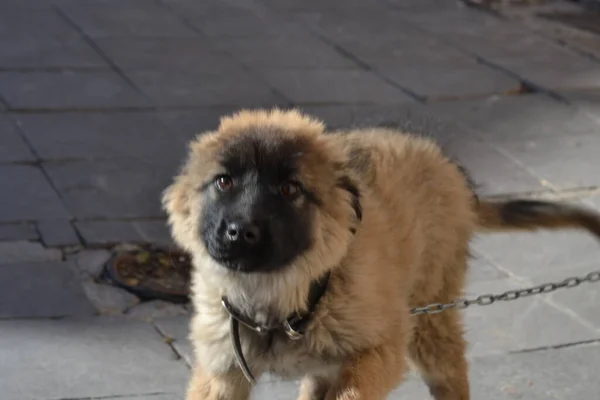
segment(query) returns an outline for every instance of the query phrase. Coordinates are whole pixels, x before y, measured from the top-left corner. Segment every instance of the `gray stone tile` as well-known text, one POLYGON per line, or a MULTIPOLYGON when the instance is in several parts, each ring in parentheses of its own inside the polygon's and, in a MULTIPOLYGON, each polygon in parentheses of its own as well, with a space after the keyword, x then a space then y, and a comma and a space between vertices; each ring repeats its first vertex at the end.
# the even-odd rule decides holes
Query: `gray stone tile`
POLYGON ((0 37, 0 66, 4 68, 40 68, 63 67, 108 67, 105 61, 87 44, 81 39, 77 37, 59 38, 55 39, 47 38, 23 37, 0 37))
POLYGON ((92 38, 111 37, 191 37, 198 36, 196 32, 185 25, 183 21, 156 3, 145 1, 105 1, 81 4, 78 0, 69 2, 63 2, 60 6, 63 12, 67 14, 69 18, 92 38))
POLYGON ((36 225, 40 233, 42 241, 46 247, 54 247, 75 246, 80 244, 79 239, 71 223, 67 220, 59 220, 55 221, 41 221, 36 225))
POLYGON ((172 132, 186 136, 186 142, 190 141, 199 133, 216 129, 219 124, 220 118, 237 111, 238 107, 219 107, 207 109, 199 109, 191 111, 168 111, 158 112, 157 115, 161 120, 172 132))
POLYGON ((120 317, 99 317, 47 321, 10 321, 0 322, 0 347, 4 349, 0 367, 0 384, 3 389, 3 400, 40 400, 66 398, 70 399, 127 396, 155 399, 152 394, 174 393, 169 399, 180 397, 186 386, 189 372, 184 363, 174 360, 173 353, 151 325, 128 318, 120 317))
POLYGON ((42 159, 49 160, 74 159, 154 158, 172 158, 177 160, 185 154, 185 141, 179 138, 184 136, 169 131, 154 114, 146 112, 116 112, 114 113, 84 113, 32 114, 19 115, 18 123, 27 138, 42 159))
MULTIPOLYGON (((547 295, 547 298, 560 309, 575 315, 583 321, 593 326, 600 332, 600 313, 598 313, 598 306, 600 299, 600 282, 585 282, 577 287, 561 289, 547 295)), ((590 265, 571 268, 561 271, 557 271, 553 270, 547 271, 540 270, 529 279, 535 285, 550 282, 561 282, 567 278, 576 277, 584 277, 593 272, 600 271, 600 266, 597 262, 590 265)))
POLYGON ((544 39, 527 32, 517 32, 504 28, 501 32, 495 31, 488 36, 481 31, 476 32, 478 37, 462 38, 460 45, 489 61, 517 74, 534 83, 546 88, 553 89, 588 88, 592 87, 600 88, 598 81, 600 77, 599 64, 544 39), (552 63, 552 68, 548 68, 548 63, 552 63))
POLYGON ((212 43, 202 38, 119 38, 98 39, 95 41, 102 49, 108 57, 124 70, 139 69, 173 71, 186 71, 211 74, 221 73, 225 74, 240 73, 241 69, 237 63, 230 55, 217 51, 212 43))
POLYGON ((536 174, 560 189, 597 186, 600 182, 597 172, 600 167, 598 156, 600 152, 600 135, 596 134, 576 136, 570 134, 538 140, 533 140, 513 142, 505 142, 501 146, 505 151, 536 174))
POLYGON ((324 120, 330 129, 340 129, 361 128, 377 126, 386 127, 421 136, 425 136, 434 140, 439 144, 443 146, 453 140, 455 136, 464 134, 464 129, 455 124, 443 121, 428 112, 426 108, 418 104, 407 103, 394 105, 353 105, 331 106, 300 106, 301 110, 324 120))
POLYGON ((116 244, 122 242, 141 242, 145 239, 140 232, 132 222, 124 221, 81 221, 75 223, 76 228, 84 240, 86 245, 105 245, 116 244))
POLYGON ((71 109, 108 107, 112 108, 149 106, 148 101, 125 81, 112 71, 100 72, 89 72, 6 72, 0 73, 0 92, 11 108, 31 108, 35 109, 44 108, 48 109, 67 108, 71 109), (62 96, 56 96, 59 92, 62 96))
POLYGON ((581 109, 560 103, 544 96, 520 96, 518 97, 494 97, 481 101, 435 104, 430 106, 431 112, 435 115, 453 120, 479 133, 500 150, 503 154, 517 162, 541 180, 559 188, 572 188, 582 186, 596 186, 598 182, 594 173, 597 168, 596 156, 600 145, 598 134, 600 125, 581 109))
POLYGON ((558 93, 562 96, 568 100, 572 104, 581 109, 589 115, 596 121, 600 124, 600 90, 591 90, 588 88, 587 90, 577 91, 565 91, 558 93))
POLYGON ((232 75, 208 74, 185 72, 172 73, 163 71, 129 71, 128 75, 144 93, 150 97, 157 106, 243 106, 248 107, 253 106, 281 104, 288 101, 276 94, 266 84, 261 82, 254 76, 245 73, 232 75))
POLYGON ((0 241, 22 241, 37 240, 39 239, 39 235, 34 224, 32 223, 12 223, 10 224, 0 224, 0 241))
POLYGON ((0 264, 6 264, 28 262, 43 262, 60 261, 62 258, 62 253, 56 249, 47 249, 38 242, 19 240, 20 241, 2 242, 0 244, 0 264))
POLYGON ((595 238, 586 232, 580 232, 567 230, 561 231, 540 231, 531 233, 505 233, 483 234, 477 237, 473 244, 474 249, 505 269, 518 276, 528 278, 536 275, 541 271, 548 273, 552 271, 568 271, 575 267, 591 265, 600 257, 600 248, 595 238))
POLYGON ((541 351, 529 353, 488 357, 474 361, 471 367, 471 386, 473 390, 473 398, 483 398, 491 400, 525 399, 538 400, 553 398, 557 399, 580 398, 593 398, 600 388, 600 383, 595 378, 595 372, 600 364, 600 349, 597 344, 556 350, 541 351))
POLYGON ((160 217, 164 216, 160 206, 160 197, 162 192, 172 180, 179 167, 178 162, 168 162, 158 159, 149 160, 135 159, 126 160, 122 159, 116 159, 112 161, 54 163, 45 163, 44 167, 60 193, 70 211, 79 219, 92 218, 114 219, 125 218, 160 217))
POLYGON ((479 193, 487 195, 528 192, 541 190, 545 188, 538 179, 501 154, 493 147, 475 135, 466 133, 456 137, 444 146, 445 153, 457 160, 464 166, 475 182, 479 193), (502 171, 501 175, 498 171, 502 171))
POLYGON ((267 80, 295 103, 374 103, 379 104, 412 102, 413 100, 401 91, 368 72, 360 70, 336 70, 330 69, 308 70, 302 69, 296 70, 286 69, 284 70, 266 70, 260 71, 267 80))
MULTIPOLYGON (((80 285, 79 280, 73 270, 73 266, 65 262, 32 262, 0 265, 0 284, 2 288, 0 292, 0 319, 13 318, 40 318, 89 315, 94 314, 94 308, 87 300, 80 285)), ((0 375, 6 377, 4 370, 0 375)), ((1 348, 8 349, 4 344, 1 348)), ((6 381, 1 387, 6 387, 6 381)), ((3 330, 3 338, 6 331, 3 330)))
POLYGON ((244 64, 256 68, 356 68, 356 64, 348 58, 344 57, 330 46, 316 38, 306 37, 291 37, 280 36, 266 39, 244 38, 217 41, 218 48, 230 53, 238 60, 244 64))
MULTIPOLYGON (((544 347, 561 345, 597 339, 599 334, 597 330, 581 320, 550 305, 542 295, 538 295, 507 302, 497 302, 492 305, 485 307, 475 305, 465 310, 466 337, 468 344, 470 357, 519 351, 544 347)), ((505 279, 486 282, 473 282, 469 284, 463 297, 474 298, 483 294, 497 294, 505 291, 524 288, 532 285, 512 279, 505 279)))
POLYGON ((42 40, 46 40, 50 38, 54 39, 73 38, 78 36, 78 33, 74 30, 52 10, 48 9, 33 9, 18 7, 6 7, 1 10, 0 15, 0 37, 5 38, 33 38, 42 40))
POLYGON ((6 222, 15 221, 22 221, 40 219, 69 219, 70 215, 63 205, 57 195, 44 176, 40 169, 30 166, 4 166, 0 168, 0 186, 3 190, 2 200, 0 200, 0 221, 6 222))
POLYGON ((174 242, 170 235, 170 231, 166 224, 166 221, 133 221, 132 223, 134 227, 140 235, 146 242, 153 243, 159 245, 164 245, 169 246, 174 245, 174 242))
MULTIPOLYGON (((580 398, 593 398, 600 388, 593 371, 600 365, 600 348, 596 345, 577 347, 528 353, 490 356, 473 360, 470 364, 470 381, 471 397, 475 399, 504 400, 522 399, 545 400, 550 397, 557 399, 580 398)), ((259 383, 252 394, 252 399, 262 399, 285 400, 295 398, 298 392, 299 382, 272 381, 259 383)), ((391 393, 387 400, 414 399, 431 399, 428 391, 421 379, 415 375, 408 375, 407 380, 391 393)))
POLYGON ((449 65, 445 62, 435 65, 424 63, 417 67, 408 67, 400 63, 396 64, 388 63, 374 66, 378 71, 398 84, 424 97, 436 99, 448 99, 504 93, 519 88, 519 82, 504 74, 472 61, 464 61, 459 64, 449 65))
POLYGON ((36 158, 25 141, 17 130, 6 117, 0 116, 0 163, 21 162, 28 162, 35 161, 36 158))
POLYGON ((189 332, 190 317, 186 315, 184 316, 176 316, 160 318, 154 321, 154 324, 163 335, 173 339, 172 344, 176 350, 184 359, 188 365, 193 365, 193 351, 192 346, 188 338, 189 332))
POLYGON ((152 321, 160 318, 164 318, 189 315, 184 305, 158 300, 153 300, 144 302, 128 310, 127 315, 131 317, 147 321, 152 321))
POLYGON ((468 267, 467 280, 469 283, 473 283, 483 281, 491 281, 499 279, 506 279, 509 275, 495 266, 483 257, 473 253, 473 257, 469 260, 468 267))
POLYGON ((196 28, 206 35, 210 37, 220 38, 229 37, 251 38, 308 36, 308 31, 305 26, 298 22, 285 17, 284 15, 278 14, 263 10, 233 10, 229 9, 221 12, 216 11, 208 13, 201 11, 193 11, 190 13, 184 14, 196 28))
POLYGON ((101 315, 118 315, 123 313, 127 310, 138 305, 140 303, 140 299, 136 296, 123 289, 105 283, 101 283, 91 280, 87 280, 81 283, 86 296, 93 305, 96 311, 101 315))
POLYGON ((480 100, 436 103, 428 105, 432 114, 442 118, 452 120, 476 131, 492 142, 501 144, 505 142, 535 140, 540 140, 553 137, 570 136, 578 137, 597 133, 598 127, 593 120, 575 107, 570 106, 543 95, 525 95, 523 96, 494 96, 480 100))

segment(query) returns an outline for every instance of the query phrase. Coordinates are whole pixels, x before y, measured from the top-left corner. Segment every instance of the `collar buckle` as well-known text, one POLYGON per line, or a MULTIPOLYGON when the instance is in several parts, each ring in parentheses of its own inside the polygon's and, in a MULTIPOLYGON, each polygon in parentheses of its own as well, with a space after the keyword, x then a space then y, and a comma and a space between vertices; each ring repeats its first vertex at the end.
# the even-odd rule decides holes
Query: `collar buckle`
POLYGON ((295 316, 287 320, 282 323, 283 330, 284 332, 290 340, 297 340, 301 339, 304 335, 304 333, 297 330, 293 327, 296 323, 302 320, 302 319, 299 315, 295 315, 295 316))

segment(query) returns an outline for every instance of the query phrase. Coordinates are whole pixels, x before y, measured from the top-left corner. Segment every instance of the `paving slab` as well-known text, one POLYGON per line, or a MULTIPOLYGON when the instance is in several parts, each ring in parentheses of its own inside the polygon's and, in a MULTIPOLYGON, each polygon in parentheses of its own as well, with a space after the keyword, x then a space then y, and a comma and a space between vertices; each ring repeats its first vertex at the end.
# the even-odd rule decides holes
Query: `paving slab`
POLYGON ((5 264, 28 262, 45 262, 60 261, 62 258, 62 253, 56 249, 46 249, 41 243, 23 240, 17 241, 5 241, 0 243, 0 265, 5 264))
POLYGON ((171 181, 179 166, 179 162, 157 159, 116 159, 109 161, 72 162, 60 163, 45 163, 44 167, 63 199, 68 209, 79 219, 92 218, 112 219, 129 218, 164 217, 160 204, 160 197, 162 192, 171 181))
POLYGON ((39 234, 34 223, 11 223, 9 224, 0 224, 0 241, 34 241, 39 239, 39 234))
POLYGON ((586 90, 582 91, 563 91, 558 94, 565 98, 572 104, 577 107, 581 109, 589 115, 596 121, 600 124, 600 90, 586 90))
MULTIPOLYGON (((553 303, 558 308, 573 315, 585 323, 595 327, 600 335, 600 314, 598 311, 598 305, 600 301, 600 282, 585 282, 574 288, 561 289, 547 295, 547 299, 553 303)), ((534 284, 550 282, 561 282, 567 278, 576 277, 584 277, 593 272, 600 272, 600 263, 597 262, 586 266, 581 266, 562 271, 546 271, 540 270, 528 280, 534 284)))
POLYGON ((39 156, 45 160, 137 158, 159 159, 170 158, 178 161, 185 153, 185 143, 178 134, 169 131, 154 114, 147 112, 115 112, 111 113, 71 113, 49 114, 24 114, 18 116, 18 124, 39 156))
MULTIPOLYGON (((470 364, 470 379, 471 397, 477 399, 502 400, 527 399, 536 400, 557 399, 564 400, 574 398, 593 398, 599 389, 600 385, 595 377, 595 370, 600 364, 600 348, 596 345, 520 354, 500 355, 475 359, 470 364)), ((251 399, 256 400, 266 398, 275 400, 294 399, 298 392, 299 382, 263 382, 256 387, 251 399)), ((409 398, 426 399, 431 398, 426 387, 418 377, 409 375, 407 381, 393 391, 387 400, 397 400, 409 398)))
POLYGON ((186 111, 165 111, 157 112, 157 115, 166 126, 173 132, 184 136, 186 143, 193 139, 199 133, 216 129, 222 116, 229 115, 238 110, 238 107, 212 107, 210 108, 203 108, 186 111))
MULTIPOLYGON (((476 357, 491 354, 499 354, 576 343, 600 338, 598 330, 578 317, 571 313, 550 305, 544 295, 540 295, 507 302, 498 302, 486 307, 474 305, 464 311, 466 326, 466 339, 468 343, 468 352, 470 357, 476 357)), ((498 294, 508 290, 514 290, 528 287, 533 285, 513 279, 504 279, 491 281, 471 282, 466 289, 464 296, 468 298, 475 298, 483 294, 498 294)))
POLYGON ((473 243, 473 247, 476 251, 489 259, 495 264, 517 276, 525 278, 534 276, 541 272, 564 271, 568 274, 570 269, 580 266, 592 265, 600 256, 600 247, 595 237, 586 232, 582 232, 566 230, 558 231, 540 231, 531 233, 506 233, 480 234, 473 243))
POLYGON ((70 221, 66 220, 58 220, 56 221, 41 221, 37 223, 37 228, 40 233, 41 239, 45 246, 50 247, 59 247, 80 245, 80 241, 70 221))
MULTIPOLYGON (((33 262, 8 264, 0 265, 0 284, 2 288, 0 292, 0 319, 25 318, 51 318, 71 316, 93 315, 95 311, 83 292, 80 282, 69 262, 49 262, 33 262)), ((0 343, 5 336, 5 327, 0 335, 0 343)), ((6 377, 6 372, 2 370, 0 382, 6 377)), ((6 389, 7 383, 3 382, 1 386, 6 389)), ((3 343, 2 348, 8 350, 7 345, 3 343)), ((6 369, 1 367, 2 363, 0 360, 0 370, 6 369)), ((7 322, 0 322, 1 325, 7 322)))
POLYGON ((364 128, 376 126, 397 129, 409 133, 430 138, 443 146, 449 143, 455 138, 465 134, 466 130, 456 124, 438 118, 424 107, 418 104, 407 103, 392 105, 329 105, 315 106, 307 105, 298 107, 303 111, 322 119, 330 129, 341 129, 364 128))
POLYGON ((134 70, 127 73, 133 81, 146 95, 150 97, 157 106, 164 107, 240 106, 246 107, 268 105, 285 104, 287 100, 273 91, 267 84, 262 82, 256 77, 245 72, 226 76, 219 74, 207 74, 188 72, 171 73, 167 71, 153 70, 134 70))
POLYGON ((261 39, 251 38, 240 38, 216 41, 216 46, 220 49, 228 52, 244 64, 256 69, 265 68, 356 68, 356 63, 338 52, 331 46, 316 38, 310 37, 290 37, 281 36, 277 37, 261 39))
POLYGON ((545 187, 540 179, 505 156, 496 148, 474 134, 466 133, 456 137, 443 147, 446 154, 459 162, 468 172, 477 186, 478 194, 487 195, 514 193, 520 193, 543 190, 545 187), (501 175, 497 171, 502 171, 501 175))
POLYGON ((144 240, 144 237, 133 223, 129 221, 79 221, 74 223, 79 233, 87 246, 115 244, 121 242, 140 242, 144 240))
POLYGON ((175 349, 186 362, 189 365, 193 365, 193 349, 188 338, 189 333, 190 315, 183 315, 181 316, 173 316, 160 318, 156 319, 153 323, 161 333, 167 337, 172 338, 173 340, 172 344, 175 349))
POLYGON ((429 106, 433 114, 448 118, 477 132, 507 157, 513 160, 541 180, 556 188, 564 189, 598 185, 596 173, 598 164, 595 156, 600 148, 600 124, 581 109, 556 101, 544 96, 508 97, 492 97, 479 101, 433 104, 429 106))
POLYGON ((235 60, 230 55, 218 50, 215 44, 204 38, 119 38, 96 39, 95 42, 114 63, 123 69, 141 69, 174 71, 187 71, 201 73, 221 73, 225 74, 240 73, 241 69, 235 60))
POLYGON ((552 89, 598 87, 599 64, 587 58, 538 35, 525 27, 505 20, 497 19, 476 11, 458 8, 449 12, 436 13, 437 15, 431 16, 424 13, 419 16, 409 14, 404 17, 408 23, 417 25, 443 38, 457 47, 520 76, 542 87, 552 89), (547 68, 548 63, 552 63, 552 68, 547 68))
POLYGON ((172 238, 168 227, 165 220, 155 221, 133 221, 132 224, 136 230, 145 241, 159 245, 164 245, 171 246, 175 244, 172 238))
MULTIPOLYGON (((30 38, 39 40, 73 38, 77 37, 78 33, 67 24, 57 13, 50 9, 44 9, 36 7, 32 9, 25 7, 12 7, 8 5, 3 7, 0 13, 0 37, 5 38, 30 38)), ((21 1, 21 4, 26 3, 21 1)))
POLYGON ((248 38, 283 37, 308 36, 308 31, 304 25, 298 22, 281 15, 270 12, 264 9, 257 9, 253 7, 246 9, 239 8, 237 9, 215 10, 209 13, 205 10, 201 10, 179 5, 173 7, 181 15, 185 16, 194 27, 208 37, 219 38, 231 37, 248 38))
POLYGON ((0 384, 3 389, 3 400, 37 400, 91 398, 125 396, 146 396, 154 400, 151 394, 172 393, 176 396, 181 396, 185 389, 189 373, 184 363, 175 360, 171 349, 163 342, 161 337, 151 325, 123 317, 98 317, 57 320, 22 321, 0 321, 0 346, 3 350, 3 356, 0 362, 0 384))
POLYGON ((505 279, 510 276, 507 272, 500 269, 487 259, 474 253, 468 263, 467 281, 469 284, 483 281, 486 282, 492 281, 500 279, 505 279))
POLYGON ((32 166, 0 166, 0 185, 3 189, 3 194, 0 200, 0 221, 6 222, 29 221, 39 219, 69 219, 70 215, 40 169, 32 166))
POLYGON ((7 117, 0 116, 0 163, 27 162, 37 161, 35 156, 24 139, 7 117))
POLYGON ((61 10, 65 13, 70 20, 92 38, 113 37, 195 37, 199 35, 187 26, 183 21, 156 2, 140 1, 129 1, 125 2, 112 0, 113 1, 89 2, 83 4, 79 1, 61 1, 59 5, 61 10))
POLYGON ((495 143, 502 144, 508 142, 515 142, 533 140, 544 140, 548 138, 568 136, 575 137, 592 135, 598 132, 598 126, 593 119, 576 107, 561 102, 545 95, 530 94, 518 96, 492 96, 477 100, 469 100, 432 103, 427 106, 431 113, 443 119, 449 119, 473 130, 495 143))
POLYGON ((109 67, 104 59, 89 46, 82 38, 77 37, 55 38, 57 39, 47 38, 24 37, 0 37, 0 66, 4 68, 71 68, 94 67, 109 67))
POLYGON ((65 108, 69 109, 138 107, 149 106, 149 101, 113 71, 108 70, 104 71, 73 71, 51 72, 0 72, 0 92, 10 107, 20 109, 56 109, 65 108), (61 97, 55 94, 61 92, 61 97))
POLYGON ((260 71, 264 78, 295 103, 334 103, 351 104, 355 103, 396 104, 415 101, 401 90, 387 83, 372 73, 363 70, 311 69, 279 69, 277 70, 266 70, 260 71))

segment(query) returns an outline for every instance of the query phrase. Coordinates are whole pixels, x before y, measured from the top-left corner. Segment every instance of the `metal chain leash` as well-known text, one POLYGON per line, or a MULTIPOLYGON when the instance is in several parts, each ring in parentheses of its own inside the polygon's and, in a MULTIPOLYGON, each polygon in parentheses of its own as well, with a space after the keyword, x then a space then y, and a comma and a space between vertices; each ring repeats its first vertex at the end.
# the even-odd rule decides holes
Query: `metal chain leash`
POLYGON ((510 290, 500 294, 485 294, 473 299, 458 299, 448 303, 435 303, 425 306, 411 309, 411 315, 432 314, 436 314, 449 309, 464 309, 472 305, 487 306, 499 301, 510 301, 529 296, 553 292, 558 289, 567 288, 574 288, 585 282, 595 283, 600 281, 600 271, 589 272, 585 277, 571 277, 559 282, 551 283, 547 283, 529 288, 514 290, 510 290))

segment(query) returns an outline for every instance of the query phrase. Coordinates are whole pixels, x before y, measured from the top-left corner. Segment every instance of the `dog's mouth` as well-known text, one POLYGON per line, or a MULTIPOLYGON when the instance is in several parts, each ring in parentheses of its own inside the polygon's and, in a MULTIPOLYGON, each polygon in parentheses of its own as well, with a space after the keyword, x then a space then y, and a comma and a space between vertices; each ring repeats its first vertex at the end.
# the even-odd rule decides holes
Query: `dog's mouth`
POLYGON ((267 255, 257 251, 250 254, 241 254, 233 249, 223 246, 209 246, 208 251, 211 257, 220 265, 229 270, 236 272, 248 273, 265 271, 269 269, 269 263, 270 259, 267 255))

